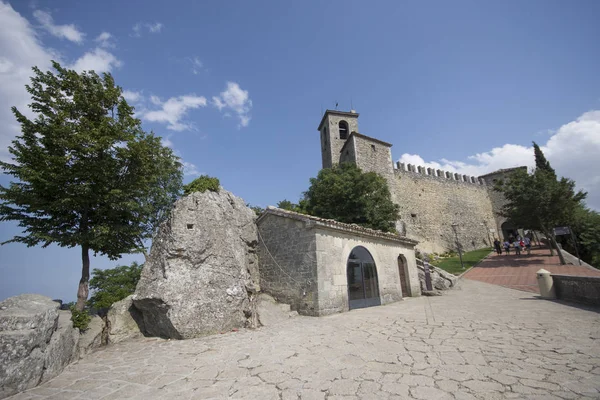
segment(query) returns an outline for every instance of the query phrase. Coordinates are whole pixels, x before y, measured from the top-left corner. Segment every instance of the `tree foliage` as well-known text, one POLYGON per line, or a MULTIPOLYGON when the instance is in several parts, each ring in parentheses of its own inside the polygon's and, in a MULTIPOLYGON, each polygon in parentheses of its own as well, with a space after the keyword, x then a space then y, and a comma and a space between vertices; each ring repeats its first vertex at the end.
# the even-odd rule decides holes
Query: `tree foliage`
POLYGON ((30 107, 36 118, 30 119, 13 106, 12 110, 21 128, 21 135, 14 140, 9 148, 14 163, 0 162, 3 171, 17 179, 7 187, 0 187, 0 221, 15 220, 24 230, 23 235, 12 238, 9 242, 19 242, 32 246, 40 244, 45 247, 53 243, 63 247, 81 246, 82 262, 82 275, 78 291, 77 310, 83 310, 88 294, 89 266, 89 251, 116 259, 124 253, 145 251, 143 242, 150 238, 180 192, 182 175, 181 164, 170 148, 162 146, 160 138, 142 131, 140 120, 134 117, 134 110, 122 96, 122 89, 116 85, 110 73, 99 76, 93 71, 80 73, 66 69, 54 62, 55 71, 43 72, 35 66, 31 83, 25 87, 32 97, 30 107))
POLYGON ((249 203, 247 203, 246 206, 250 208, 256 215, 256 216, 260 216, 265 210, 265 209, 259 206, 254 206, 249 203))
POLYGON ((542 151, 536 142, 533 142, 534 153, 536 169, 536 172, 545 172, 552 176, 556 177, 555 171, 545 157, 542 151))
POLYGON ((184 195, 188 195, 195 192, 204 192, 208 190, 215 192, 219 192, 220 183, 219 179, 215 177, 211 177, 206 175, 202 175, 189 183, 183 186, 184 195))
POLYGON ((88 302, 89 307, 96 310, 108 309, 113 303, 117 302, 134 293, 137 284, 140 278, 143 266, 134 261, 130 266, 120 266, 107 270, 94 269, 92 274, 93 276, 90 281, 90 288, 93 291, 88 302))
POLYGON ((278 208, 290 211, 302 213, 306 213, 303 207, 305 202, 306 201, 302 200, 297 204, 290 201, 286 199, 283 200, 278 202, 277 205, 278 208))
POLYGON ((393 203, 386 180, 375 172, 363 172, 354 163, 343 163, 332 168, 322 169, 316 178, 310 178, 311 184, 300 204, 300 208, 308 214, 324 218, 328 218, 347 223, 354 223, 368 228, 391 232, 395 232, 395 223, 399 216, 399 206, 393 203))
POLYGON ((563 247, 573 255, 578 251, 582 260, 597 268, 600 268, 600 214, 581 205, 576 211, 573 223, 570 225, 577 242, 577 247, 576 249, 571 236, 563 236, 559 240, 563 247))
MULTIPOLYGON (((503 192, 506 202, 501 213, 517 227, 541 231, 556 245, 553 227, 572 224, 576 213, 587 193, 575 191, 575 182, 563 177, 558 179, 554 171, 538 146, 534 143, 536 159, 536 170, 531 174, 524 170, 518 170, 512 173, 506 181, 498 182, 495 189, 503 192)), ((559 256, 563 264, 565 263, 559 250, 559 256)))

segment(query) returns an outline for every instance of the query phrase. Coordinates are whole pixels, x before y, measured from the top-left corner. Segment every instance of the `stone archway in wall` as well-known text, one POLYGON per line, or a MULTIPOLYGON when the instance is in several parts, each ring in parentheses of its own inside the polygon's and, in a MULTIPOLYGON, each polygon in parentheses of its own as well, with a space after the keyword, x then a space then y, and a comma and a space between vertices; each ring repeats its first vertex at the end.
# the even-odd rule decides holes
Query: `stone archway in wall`
POLYGON ((516 228, 513 224, 508 221, 505 221, 501 226, 502 233, 503 237, 504 240, 508 240, 511 237, 516 238, 516 237, 518 233, 516 228))
POLYGON ((398 257, 398 268, 402 293, 402 297, 410 297, 410 290, 408 282, 408 265, 405 257, 401 253, 398 257))
POLYGON ((372 306, 381 305, 379 291, 377 270, 374 259, 367 249, 361 246, 356 246, 350 253, 347 263, 347 269, 348 295, 349 309, 363 308, 372 306))

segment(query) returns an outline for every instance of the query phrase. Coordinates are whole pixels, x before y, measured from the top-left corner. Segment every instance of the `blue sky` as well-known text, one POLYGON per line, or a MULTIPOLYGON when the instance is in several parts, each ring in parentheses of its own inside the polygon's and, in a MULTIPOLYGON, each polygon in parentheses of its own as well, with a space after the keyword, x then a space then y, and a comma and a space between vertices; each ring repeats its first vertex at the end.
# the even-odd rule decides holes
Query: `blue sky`
MULTIPOLYGON (((24 111, 28 100, 24 87, 32 65, 48 68, 50 58, 72 68, 111 72, 137 110, 145 128, 163 137, 164 143, 174 148, 187 165, 187 182, 200 172, 219 177, 223 186, 252 204, 267 206, 285 198, 296 201, 320 168, 318 124, 325 108, 350 109, 351 103, 360 114, 360 132, 393 143, 393 159, 475 175, 506 167, 532 164, 531 140, 539 143, 558 172, 575 180, 590 193, 588 205, 600 210, 600 48, 599 1, 409 2, 385 1, 371 2, 345 1, 262 2, 130 1, 0 1, 0 157, 7 159, 6 148, 19 130, 8 108, 14 104, 24 111)), ((57 298, 74 299, 80 272, 79 249, 28 248, 16 243, 0 247, 0 298, 31 291, 57 298)), ((0 240, 7 240, 20 231, 13 223, 0 223, 0 240)), ((108 268, 118 264, 99 257, 92 259, 92 268, 108 268)), ((1 176, 0 184, 8 184, 8 177, 1 176)), ((126 256, 124 263, 141 257, 126 256)))

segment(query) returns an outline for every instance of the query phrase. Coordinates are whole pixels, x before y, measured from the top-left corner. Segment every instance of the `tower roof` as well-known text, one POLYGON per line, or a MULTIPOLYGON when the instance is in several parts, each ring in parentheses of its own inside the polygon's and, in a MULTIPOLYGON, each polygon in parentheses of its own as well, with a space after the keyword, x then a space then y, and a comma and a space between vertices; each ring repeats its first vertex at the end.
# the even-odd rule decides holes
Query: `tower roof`
POLYGON ((349 111, 328 110, 330 109, 326 110, 319 125, 317 129, 318 130, 320 131, 323 124, 328 114, 354 117, 358 118, 359 114, 353 111, 347 112, 349 111))

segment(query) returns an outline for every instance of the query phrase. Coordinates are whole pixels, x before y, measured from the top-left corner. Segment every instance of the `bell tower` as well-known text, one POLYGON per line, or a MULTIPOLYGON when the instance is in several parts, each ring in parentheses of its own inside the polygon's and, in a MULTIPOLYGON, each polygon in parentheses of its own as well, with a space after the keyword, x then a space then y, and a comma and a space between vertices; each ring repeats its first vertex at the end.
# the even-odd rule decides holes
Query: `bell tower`
POLYGON ((345 143, 352 132, 358 132, 358 120, 359 114, 354 110, 348 111, 326 110, 318 127, 320 133, 320 137, 322 158, 322 168, 330 168, 334 165, 338 164, 340 159, 340 152, 345 143))

